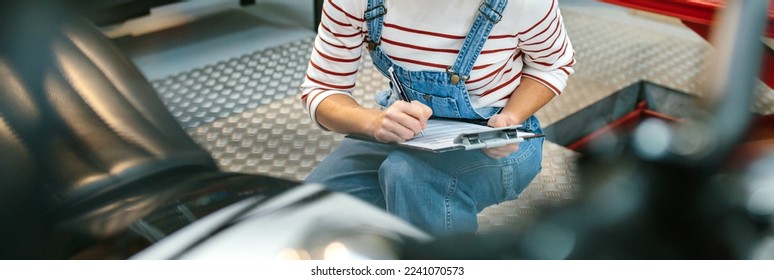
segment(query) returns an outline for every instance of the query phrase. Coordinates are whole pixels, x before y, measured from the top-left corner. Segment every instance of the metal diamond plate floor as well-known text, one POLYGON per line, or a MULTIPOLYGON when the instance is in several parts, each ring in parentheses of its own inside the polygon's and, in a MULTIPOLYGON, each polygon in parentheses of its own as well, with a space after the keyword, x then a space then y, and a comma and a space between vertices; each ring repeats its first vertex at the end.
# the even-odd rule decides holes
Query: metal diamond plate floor
MULTIPOLYGON (((259 174, 301 180, 339 143, 343 136, 323 131, 311 123, 298 98, 298 87, 303 79, 313 38, 309 37, 289 44, 244 55, 152 81, 166 105, 193 138, 210 152, 224 170, 259 174)), ((592 9, 574 10, 566 7, 563 12, 569 34, 576 49, 578 64, 565 92, 537 114, 544 126, 550 125, 639 80, 646 80, 691 94, 700 95, 699 77, 705 56, 712 49, 704 41, 662 33, 640 25, 628 24, 626 18, 596 15, 592 9)), ((485 233, 520 228, 536 218, 543 208, 561 205, 574 198, 579 187, 574 165, 577 153, 547 141, 544 150, 543 171, 518 199, 485 209, 479 216, 480 232, 485 233)), ((386 81, 373 67, 369 58, 364 58, 354 95, 362 105, 374 106, 373 93, 387 87, 386 81)), ((774 92, 761 84, 755 111, 768 114, 774 112, 774 92)))

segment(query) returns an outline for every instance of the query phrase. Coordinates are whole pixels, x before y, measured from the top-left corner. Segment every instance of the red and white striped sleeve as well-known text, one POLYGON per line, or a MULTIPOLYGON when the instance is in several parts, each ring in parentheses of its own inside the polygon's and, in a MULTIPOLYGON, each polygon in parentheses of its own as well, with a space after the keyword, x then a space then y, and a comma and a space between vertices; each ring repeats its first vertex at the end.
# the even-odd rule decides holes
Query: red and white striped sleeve
POLYGON ((305 78, 301 86, 301 100, 312 120, 316 123, 316 110, 321 101, 332 95, 341 94, 350 96, 355 85, 356 77, 362 53, 362 47, 364 36, 363 1, 331 0, 326 0, 323 5, 321 19, 305 78))
POLYGON ((524 63, 523 76, 538 81, 552 90, 558 96, 566 86, 568 77, 574 72, 573 67, 575 63, 574 51, 563 22, 557 0, 550 1, 528 1, 523 12, 524 18, 519 26, 524 30, 519 33, 519 47, 524 52, 523 59, 524 63))

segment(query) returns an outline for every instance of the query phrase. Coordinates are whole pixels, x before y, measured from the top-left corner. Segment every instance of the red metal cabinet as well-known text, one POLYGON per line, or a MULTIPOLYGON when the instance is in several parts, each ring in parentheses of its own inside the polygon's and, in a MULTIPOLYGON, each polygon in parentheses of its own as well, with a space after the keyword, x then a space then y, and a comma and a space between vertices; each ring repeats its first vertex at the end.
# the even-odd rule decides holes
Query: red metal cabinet
MULTIPOLYGON (((708 38, 712 22, 717 9, 723 7, 727 0, 599 0, 599 1, 645 11, 678 18, 687 26, 705 38, 708 38)), ((760 75, 760 79, 770 87, 774 87, 774 50, 766 47, 763 56, 763 68, 760 75)), ((774 13, 771 12, 774 7, 774 0, 770 0, 769 20, 765 35, 767 38, 774 38, 774 13)))

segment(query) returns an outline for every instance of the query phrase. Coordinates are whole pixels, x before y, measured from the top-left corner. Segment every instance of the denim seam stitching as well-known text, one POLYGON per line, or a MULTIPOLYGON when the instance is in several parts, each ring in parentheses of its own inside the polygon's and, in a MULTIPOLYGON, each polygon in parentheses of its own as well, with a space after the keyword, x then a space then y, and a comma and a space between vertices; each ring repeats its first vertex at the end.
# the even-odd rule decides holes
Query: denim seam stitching
POLYGON ((450 199, 452 195, 456 192, 457 176, 454 176, 450 184, 444 197, 445 218, 445 231, 450 233, 452 225, 451 216, 451 206, 450 199))

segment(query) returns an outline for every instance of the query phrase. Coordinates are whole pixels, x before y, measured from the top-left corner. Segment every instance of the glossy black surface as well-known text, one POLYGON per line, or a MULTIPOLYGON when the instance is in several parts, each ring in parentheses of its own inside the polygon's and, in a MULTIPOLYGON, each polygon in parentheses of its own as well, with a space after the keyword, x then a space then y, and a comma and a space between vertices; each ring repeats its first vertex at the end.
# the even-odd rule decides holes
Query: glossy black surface
POLYGON ((274 178, 221 172, 208 153, 192 141, 166 109, 153 89, 130 61, 90 23, 70 11, 63 1, 7 1, 0 4, 0 94, 0 220, 1 259, 122 258, 205 215, 247 196, 271 197, 298 183, 274 178))

